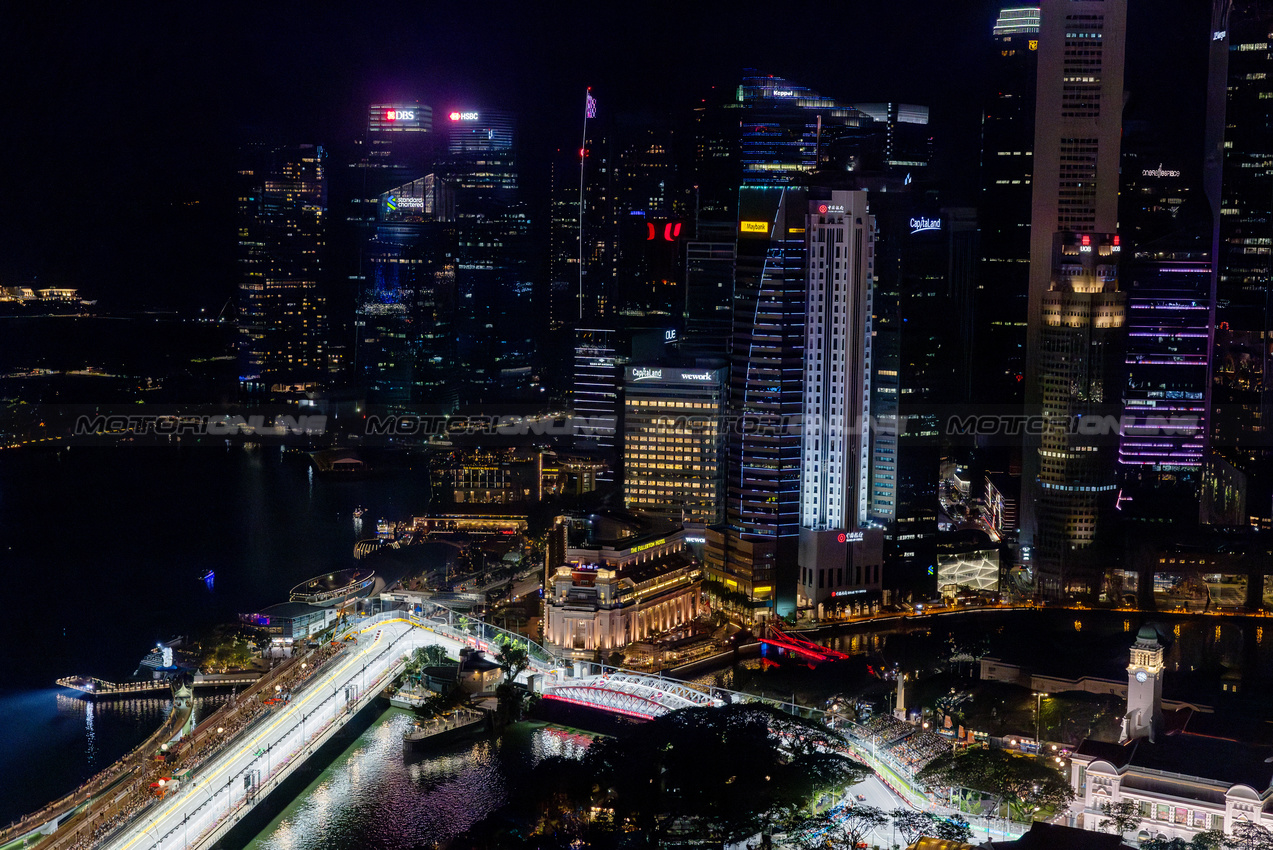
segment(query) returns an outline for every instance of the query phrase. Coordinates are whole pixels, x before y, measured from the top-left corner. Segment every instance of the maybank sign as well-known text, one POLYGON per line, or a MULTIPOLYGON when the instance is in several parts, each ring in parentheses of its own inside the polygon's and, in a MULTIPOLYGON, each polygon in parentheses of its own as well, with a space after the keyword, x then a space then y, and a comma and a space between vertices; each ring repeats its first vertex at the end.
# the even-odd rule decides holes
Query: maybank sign
POLYGON ((744 233, 752 233, 767 234, 769 230, 769 226, 768 222, 760 221, 740 221, 740 230, 744 233))
POLYGON ((912 229, 910 234, 914 234, 926 231, 936 231, 941 229, 941 219, 929 219, 925 217, 910 218, 909 223, 912 229))

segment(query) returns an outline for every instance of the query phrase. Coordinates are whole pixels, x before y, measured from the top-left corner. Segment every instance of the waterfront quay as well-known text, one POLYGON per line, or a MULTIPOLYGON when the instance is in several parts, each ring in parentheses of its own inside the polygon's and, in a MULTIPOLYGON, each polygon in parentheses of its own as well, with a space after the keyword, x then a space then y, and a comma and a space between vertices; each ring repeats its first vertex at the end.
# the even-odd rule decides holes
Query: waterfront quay
MULTIPOLYGON (((156 679, 136 682, 114 683, 93 677, 73 676, 55 680, 58 686, 74 691, 81 697, 92 699, 132 698, 143 694, 169 691, 170 687, 168 679, 156 679)), ((262 674, 253 672, 236 674, 194 674, 192 686, 196 688, 236 688, 251 685, 261 678, 262 674)))
MULTIPOLYGON (((49 850, 88 846, 156 798, 158 781, 176 776, 211 757, 244 728, 269 711, 265 700, 294 689, 317 671, 324 662, 341 651, 331 647, 288 659, 266 674, 207 678, 228 678, 249 686, 183 736, 190 720, 191 706, 174 706, 162 726, 135 749, 71 793, 0 830, 0 847, 36 845, 49 850)), ((80 696, 122 698, 159 690, 153 687, 137 688, 125 687, 115 691, 79 691, 80 696)), ((155 680, 165 692, 171 690, 167 680, 155 680)))

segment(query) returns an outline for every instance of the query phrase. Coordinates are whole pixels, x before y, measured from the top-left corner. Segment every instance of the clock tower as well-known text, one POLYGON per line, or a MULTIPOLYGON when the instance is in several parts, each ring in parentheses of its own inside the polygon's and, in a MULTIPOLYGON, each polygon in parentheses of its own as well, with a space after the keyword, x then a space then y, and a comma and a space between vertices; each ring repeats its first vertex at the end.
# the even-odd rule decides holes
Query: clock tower
POLYGON ((1171 641, 1158 626, 1148 624, 1140 628, 1130 653, 1127 706, 1127 712, 1123 720, 1119 743, 1124 743, 1135 738, 1146 737, 1153 743, 1162 727, 1162 688, 1163 652, 1171 641))

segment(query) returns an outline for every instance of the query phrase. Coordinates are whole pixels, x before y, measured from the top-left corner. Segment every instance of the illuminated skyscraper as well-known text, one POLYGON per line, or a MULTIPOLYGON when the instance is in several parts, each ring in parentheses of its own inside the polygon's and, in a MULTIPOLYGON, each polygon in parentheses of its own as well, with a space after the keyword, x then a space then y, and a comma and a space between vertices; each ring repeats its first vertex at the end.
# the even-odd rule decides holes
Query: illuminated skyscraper
POLYGON ((1115 234, 1059 233, 1054 235, 1053 281, 1043 299, 1040 335, 1040 361, 1037 365, 1042 414, 1048 420, 1038 448, 1037 523, 1032 561, 1038 593, 1054 599, 1069 593, 1087 594, 1097 591, 1112 548, 1108 543, 1113 510, 1116 506, 1115 453, 1118 429, 1105 427, 1107 421, 1117 422, 1121 409, 1127 296, 1118 290, 1119 239, 1115 234))
POLYGON ((868 212, 866 191, 811 191, 803 230, 806 250, 803 364, 798 606, 860 601, 881 587, 883 529, 867 525, 872 496, 870 463, 872 454, 871 400, 874 220, 868 212))
POLYGON ((649 513, 677 523, 709 525, 719 522, 723 512, 725 449, 723 422, 726 370, 700 367, 677 367, 653 364, 624 366, 624 506, 630 510, 649 513))
POLYGON ((747 186, 740 190, 733 329, 731 340, 729 463, 726 482, 726 524, 708 531, 705 558, 708 574, 752 600, 751 617, 760 618, 794 611, 799 527, 800 446, 799 422, 802 411, 806 249, 804 235, 809 194, 803 187, 747 186))
POLYGON ((531 278, 529 241, 530 219, 525 204, 521 201, 513 116, 506 112, 453 109, 445 115, 446 152, 437 170, 454 194, 458 356, 468 385, 461 398, 473 401, 526 398, 535 384, 532 368, 531 278))
MULTIPOLYGON (((1106 370, 1107 335, 1123 332, 1121 311, 1116 327, 1107 323, 1106 305, 1116 288, 1116 262, 1099 253, 1113 248, 1117 230, 1126 0, 1044 0, 1041 5, 1033 169, 1026 393, 1027 414, 1064 417, 1092 411, 1094 405, 1114 403, 1123 390, 1106 370), (1082 266, 1083 280, 1075 290, 1069 282, 1077 278, 1076 261, 1101 257, 1100 269, 1082 266), (1103 339, 1100 349, 1085 350, 1074 335, 1091 332, 1103 339), (1076 315, 1074 328, 1064 314, 1072 302, 1076 315)), ((1094 588, 1091 572, 1073 560, 1106 530, 1099 526, 1115 503, 1116 487, 1087 470, 1100 453, 1069 438, 1027 435, 1024 452, 1022 557, 1032 557, 1038 591, 1053 595, 1094 588)), ((1064 421, 1048 428, 1070 429, 1064 421)))
POLYGON ((357 304, 355 322, 356 339, 355 360, 357 376, 371 403, 392 405, 427 404, 449 409, 456 405, 458 392, 454 328, 456 295, 451 192, 433 174, 381 194, 379 220, 374 237, 362 249, 368 284, 357 304))
POLYGON ((241 386, 253 393, 286 394, 312 390, 321 385, 324 373, 327 317, 323 261, 326 242, 326 179, 323 147, 314 145, 274 146, 259 144, 244 148, 239 173, 238 215, 239 237, 238 263, 239 273, 238 348, 241 386))

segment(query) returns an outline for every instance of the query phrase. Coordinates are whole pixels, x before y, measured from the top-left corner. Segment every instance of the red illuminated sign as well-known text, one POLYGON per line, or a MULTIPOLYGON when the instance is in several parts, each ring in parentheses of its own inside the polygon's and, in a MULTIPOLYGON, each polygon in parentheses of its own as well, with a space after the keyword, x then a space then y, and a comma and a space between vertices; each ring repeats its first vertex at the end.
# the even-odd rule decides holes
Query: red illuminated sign
POLYGON ((478 116, 478 113, 472 111, 466 112, 452 111, 448 116, 451 121, 466 121, 477 120, 478 116))
POLYGON ((819 214, 824 214, 827 212, 828 208, 826 204, 820 204, 818 208, 819 214))

